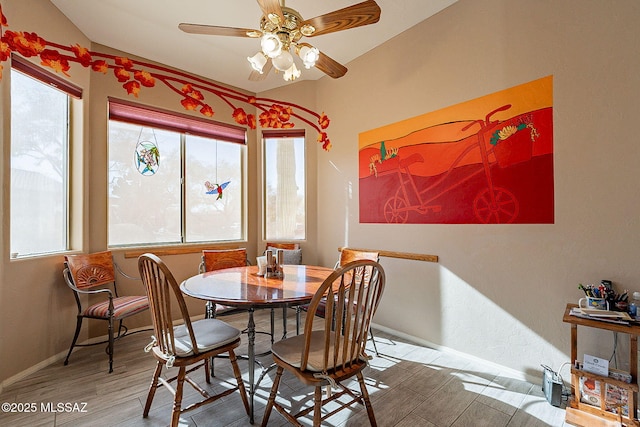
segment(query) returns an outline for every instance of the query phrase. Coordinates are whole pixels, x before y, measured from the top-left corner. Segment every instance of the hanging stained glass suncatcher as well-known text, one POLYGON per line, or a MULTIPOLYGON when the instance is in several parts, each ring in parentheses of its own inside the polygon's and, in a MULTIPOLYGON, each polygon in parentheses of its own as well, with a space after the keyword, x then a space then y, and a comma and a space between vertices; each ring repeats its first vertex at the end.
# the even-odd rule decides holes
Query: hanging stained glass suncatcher
POLYGON ((230 181, 223 182, 222 184, 218 184, 218 143, 216 140, 215 145, 216 166, 215 179, 215 183, 212 184, 210 181, 205 181, 206 194, 213 195, 217 195, 216 200, 222 199, 223 195, 223 190, 229 185, 230 181))
POLYGON ((217 196, 216 200, 218 200, 222 198, 223 194, 223 190, 227 187, 230 182, 231 181, 227 181, 221 184, 214 183, 214 184, 210 183, 210 181, 206 181, 204 185, 205 185, 206 189, 207 189, 206 194, 217 194, 217 196))
POLYGON ((153 141, 149 140, 142 140, 142 134, 143 128, 141 128, 134 155, 134 159, 138 172, 144 176, 154 175, 160 167, 160 155, 156 138, 155 133, 152 128, 153 141))

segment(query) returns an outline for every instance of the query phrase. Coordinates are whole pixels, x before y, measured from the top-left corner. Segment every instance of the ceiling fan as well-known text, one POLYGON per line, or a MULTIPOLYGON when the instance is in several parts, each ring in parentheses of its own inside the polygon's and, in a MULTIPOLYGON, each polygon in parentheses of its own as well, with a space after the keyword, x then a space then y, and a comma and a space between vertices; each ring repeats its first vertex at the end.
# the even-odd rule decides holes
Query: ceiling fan
POLYGON ((307 69, 315 67, 333 78, 340 78, 347 72, 347 68, 309 44, 301 41, 302 37, 313 37, 375 23, 380 19, 381 9, 374 0, 369 0, 306 20, 295 10, 287 7, 278 0, 256 0, 263 13, 260 23, 259 29, 250 29, 197 24, 181 23, 178 27, 185 33, 256 38, 260 38, 261 50, 254 55, 247 58, 254 70, 249 77, 250 80, 257 81, 264 79, 272 67, 284 73, 283 78, 288 81, 295 80, 301 73, 294 63, 292 51, 299 56, 307 69))

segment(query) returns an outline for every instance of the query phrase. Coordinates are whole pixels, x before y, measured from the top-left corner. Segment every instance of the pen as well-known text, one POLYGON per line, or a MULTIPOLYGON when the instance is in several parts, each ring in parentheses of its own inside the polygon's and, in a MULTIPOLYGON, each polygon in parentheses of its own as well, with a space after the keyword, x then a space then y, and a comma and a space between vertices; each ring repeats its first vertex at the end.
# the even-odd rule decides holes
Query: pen
POLYGON ((580 289, 584 292, 586 296, 588 296, 588 292, 586 288, 580 283, 578 285, 578 289, 580 289))

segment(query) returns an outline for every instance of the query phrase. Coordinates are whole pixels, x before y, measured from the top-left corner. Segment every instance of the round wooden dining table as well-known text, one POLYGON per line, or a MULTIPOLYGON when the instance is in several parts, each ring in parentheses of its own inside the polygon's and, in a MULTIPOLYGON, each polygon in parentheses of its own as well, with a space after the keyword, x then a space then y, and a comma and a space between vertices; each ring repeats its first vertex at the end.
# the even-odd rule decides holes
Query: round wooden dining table
POLYGON ((257 385, 255 381, 255 336, 254 309, 285 307, 292 307, 308 304, 318 289, 324 281, 334 270, 326 267, 303 265, 283 265, 283 277, 266 277, 258 276, 258 266, 250 266, 230 268, 203 273, 189 278, 182 282, 180 286, 181 290, 185 295, 227 306, 246 308, 248 312, 248 323, 247 327, 248 343, 250 422, 254 423, 254 397, 257 385))

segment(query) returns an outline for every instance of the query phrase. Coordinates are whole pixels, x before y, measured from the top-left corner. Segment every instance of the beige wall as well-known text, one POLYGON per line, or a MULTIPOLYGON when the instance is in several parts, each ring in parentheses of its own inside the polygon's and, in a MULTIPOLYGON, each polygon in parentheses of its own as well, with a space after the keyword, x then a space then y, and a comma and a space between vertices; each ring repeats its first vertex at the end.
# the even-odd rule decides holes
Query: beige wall
MULTIPOLYGON (((321 80, 318 84, 318 106, 332 117, 330 132, 334 147, 330 154, 318 154, 319 185, 334 191, 318 191, 318 260, 328 263, 340 245, 439 255, 439 264, 382 258, 389 283, 375 320, 379 325, 537 377, 542 362, 556 368, 569 359, 569 327, 561 322, 565 304, 581 297, 576 284, 611 279, 619 289, 640 290, 640 263, 636 262, 640 245, 640 201, 638 192, 640 149, 636 129, 640 83, 638 50, 640 3, 634 0, 536 0, 462 0, 349 64, 349 73, 339 81, 321 80), (357 142, 359 133, 550 75, 554 77, 555 225, 384 225, 358 224, 357 142)), ((600 357, 611 357, 613 336, 581 332, 580 356, 585 348, 600 357)), ((618 348, 623 360, 626 352, 618 348)))
MULTIPOLYGON (((46 363, 70 344, 74 329, 76 309, 74 300, 62 279, 62 256, 42 257, 33 259, 9 260, 9 194, 7 190, 10 182, 10 125, 9 121, 10 89, 10 63, 4 61, 2 79, 0 83, 2 118, 0 127, 2 141, 0 186, 5 190, 2 194, 2 245, 0 251, 0 361, 0 384, 9 378, 41 363, 46 363)), ((42 36, 62 44, 89 44, 89 40, 47 1, 38 0, 34 1, 2 0, 2 11, 10 21, 10 28, 15 31, 25 30, 38 32, 42 36), (40 33, 39 28, 47 29, 40 33)), ((71 81, 84 88, 84 97, 90 96, 89 85, 89 72, 81 67, 74 67, 71 81)), ((81 144, 76 144, 76 154, 81 156, 85 145, 81 140, 87 140, 88 128, 79 123, 73 126, 81 144)), ((85 102, 82 107, 85 115, 89 110, 89 104, 85 102)), ((74 164, 74 173, 81 171, 82 165, 74 164)), ((30 59, 37 63, 39 59, 30 59)))
MULTIPOLYGON (((439 264, 382 258, 389 282, 375 321, 383 327, 441 347, 483 359, 536 378, 542 362, 556 368, 568 360, 569 328, 560 321, 566 302, 579 299, 578 283, 611 279, 621 289, 640 290, 640 268, 635 260, 640 238, 639 207, 637 192, 639 150, 634 128, 640 79, 637 72, 640 62, 635 42, 639 37, 640 4, 634 0, 482 0, 460 0, 451 7, 348 64, 349 71, 344 78, 294 84, 259 96, 284 99, 326 112, 332 120, 329 133, 334 148, 327 154, 311 141, 308 147, 309 240, 303 244, 305 262, 332 265, 337 256, 336 248, 343 245, 439 255, 439 264), (396 225, 358 224, 357 145, 358 133, 547 76, 554 75, 555 225, 396 225)), ((0 382, 14 377, 66 351, 75 320, 74 303, 61 278, 62 257, 9 261, 8 240, 5 236, 0 254, 0 382)), ((126 97, 115 81, 73 66, 72 79, 92 93, 85 105, 90 129, 84 129, 84 175, 88 186, 82 191, 85 214, 82 244, 84 250, 98 250, 106 247, 106 96, 126 97)), ((89 43, 47 0, 2 0, 2 5, 13 29, 37 30, 43 37, 63 43, 89 43)), ((256 133, 249 133, 249 233, 247 246, 253 257, 263 244, 259 231, 259 166, 256 133)), ((1 122, 3 189, 8 182, 8 80, 6 71, 1 83, 3 118, 1 122)), ((591 332, 582 334, 581 349, 601 357, 611 356, 613 337, 591 332)), ((194 272, 197 254, 165 258, 179 280, 194 272)), ((176 106, 161 89, 144 92, 138 101, 174 110, 176 106)), ((2 195, 2 234, 8 236, 8 193, 2 195)), ((135 259, 116 258, 128 273, 136 273, 135 259)), ((130 282, 125 287, 135 290, 139 283, 130 282)), ((627 344, 622 338, 620 356, 627 344)))

